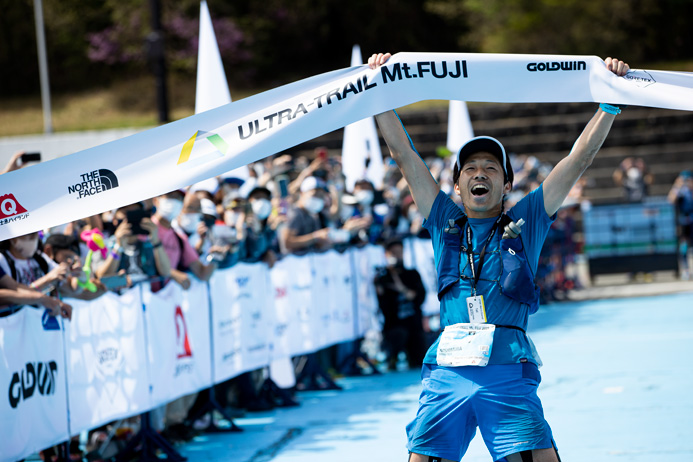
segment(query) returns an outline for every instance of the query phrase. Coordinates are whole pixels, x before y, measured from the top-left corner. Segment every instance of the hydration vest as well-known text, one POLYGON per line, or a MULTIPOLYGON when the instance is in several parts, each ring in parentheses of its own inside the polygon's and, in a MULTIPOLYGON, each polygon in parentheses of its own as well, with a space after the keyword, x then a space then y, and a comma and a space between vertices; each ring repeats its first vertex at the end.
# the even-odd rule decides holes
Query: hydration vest
MULTIPOLYGON (((509 239, 500 239, 501 274, 499 286, 502 294, 516 301, 529 305, 531 315, 539 308, 539 289, 534 280, 534 275, 527 259, 520 234, 517 238, 509 239)), ((456 220, 448 219, 448 227, 444 228, 442 253, 437 266, 438 282, 438 299, 441 300, 443 296, 461 277, 460 270, 461 252, 466 251, 464 237, 464 231, 468 221, 467 215, 463 215, 456 220)), ((504 213, 499 221, 499 228, 496 232, 501 236, 504 228, 513 220, 504 213)))

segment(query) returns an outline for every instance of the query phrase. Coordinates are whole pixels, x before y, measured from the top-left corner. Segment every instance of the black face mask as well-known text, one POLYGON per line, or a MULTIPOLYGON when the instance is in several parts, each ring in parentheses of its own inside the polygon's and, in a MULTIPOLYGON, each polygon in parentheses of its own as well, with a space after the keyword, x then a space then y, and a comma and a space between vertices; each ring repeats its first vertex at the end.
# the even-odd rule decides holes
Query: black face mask
POLYGON ((103 224, 103 228, 104 234, 110 235, 114 234, 117 227, 120 223, 120 221, 116 221, 112 222, 104 222, 103 224))

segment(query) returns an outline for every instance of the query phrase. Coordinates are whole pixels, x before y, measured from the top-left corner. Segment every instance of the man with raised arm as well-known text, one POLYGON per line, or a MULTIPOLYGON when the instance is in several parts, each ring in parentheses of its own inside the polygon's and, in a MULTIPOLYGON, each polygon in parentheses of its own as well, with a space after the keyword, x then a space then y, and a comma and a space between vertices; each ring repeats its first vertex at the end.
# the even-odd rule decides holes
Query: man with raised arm
MULTIPOLYGON (((409 462, 461 461, 478 427, 494 461, 519 462, 559 462, 559 458, 550 428, 544 417, 537 391, 540 380, 540 359, 525 331, 529 315, 538 310, 538 290, 533 282, 539 254, 555 215, 570 190, 595 157, 620 109, 616 106, 601 104, 567 156, 559 162, 543 183, 509 210, 504 210, 504 198, 512 189, 513 173, 505 148, 495 138, 480 136, 471 140, 460 149, 453 171, 454 191, 462 199, 462 210, 443 193, 414 147, 397 114, 391 111, 375 116, 393 157, 410 187, 413 197, 431 235, 438 275, 438 293, 443 332, 427 353, 422 371, 423 386, 416 418, 407 426, 409 462)), ((604 65, 618 76, 624 76, 630 67, 617 59, 607 58, 604 65)), ((374 69, 386 63, 391 54, 372 55, 368 65, 374 69)))

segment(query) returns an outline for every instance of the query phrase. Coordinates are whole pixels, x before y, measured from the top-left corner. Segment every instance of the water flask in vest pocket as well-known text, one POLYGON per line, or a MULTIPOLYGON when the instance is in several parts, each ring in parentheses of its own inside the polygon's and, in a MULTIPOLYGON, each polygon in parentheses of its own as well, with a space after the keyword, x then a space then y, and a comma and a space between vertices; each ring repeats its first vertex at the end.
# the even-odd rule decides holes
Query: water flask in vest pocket
POLYGON ((539 290, 534 283, 534 278, 525 254, 520 236, 513 239, 501 239, 501 259, 502 263, 501 284, 501 290, 503 294, 514 300, 531 305, 531 314, 538 309, 539 290))

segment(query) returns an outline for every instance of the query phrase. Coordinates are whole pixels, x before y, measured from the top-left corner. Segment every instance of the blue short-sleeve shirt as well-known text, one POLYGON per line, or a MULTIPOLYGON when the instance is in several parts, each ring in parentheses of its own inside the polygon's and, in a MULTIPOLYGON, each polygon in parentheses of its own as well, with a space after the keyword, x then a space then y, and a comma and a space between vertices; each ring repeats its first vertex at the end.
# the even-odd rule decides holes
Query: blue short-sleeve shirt
MULTIPOLYGON (((501 271, 500 252, 500 242, 503 231, 498 230, 486 248, 486 255, 477 287, 477 294, 483 294, 488 322, 494 324, 516 326, 526 330, 529 313, 529 305, 510 299, 501 293, 499 284, 501 271)), ((514 222, 523 217, 525 223, 522 227, 521 236, 526 256, 535 275, 541 249, 555 216, 549 217, 544 209, 543 186, 539 186, 510 209, 507 214, 514 222)), ((442 326, 469 322, 465 299, 472 294, 472 273, 465 253, 460 259, 460 272, 462 276, 443 296, 440 302, 440 313, 442 326)), ((535 362, 526 335, 515 329, 498 328, 495 332, 493 345, 489 364, 512 364, 526 361, 535 362)), ((443 233, 450 219, 456 220, 463 216, 463 212, 442 190, 436 198, 424 226, 431 234, 435 260, 437 268, 442 254, 443 240, 443 233)), ((471 227, 475 264, 478 268, 479 255, 498 217, 490 218, 469 218, 468 222, 471 227)), ((437 364, 436 357, 438 343, 437 339, 428 351, 424 360, 425 364, 437 364)))

